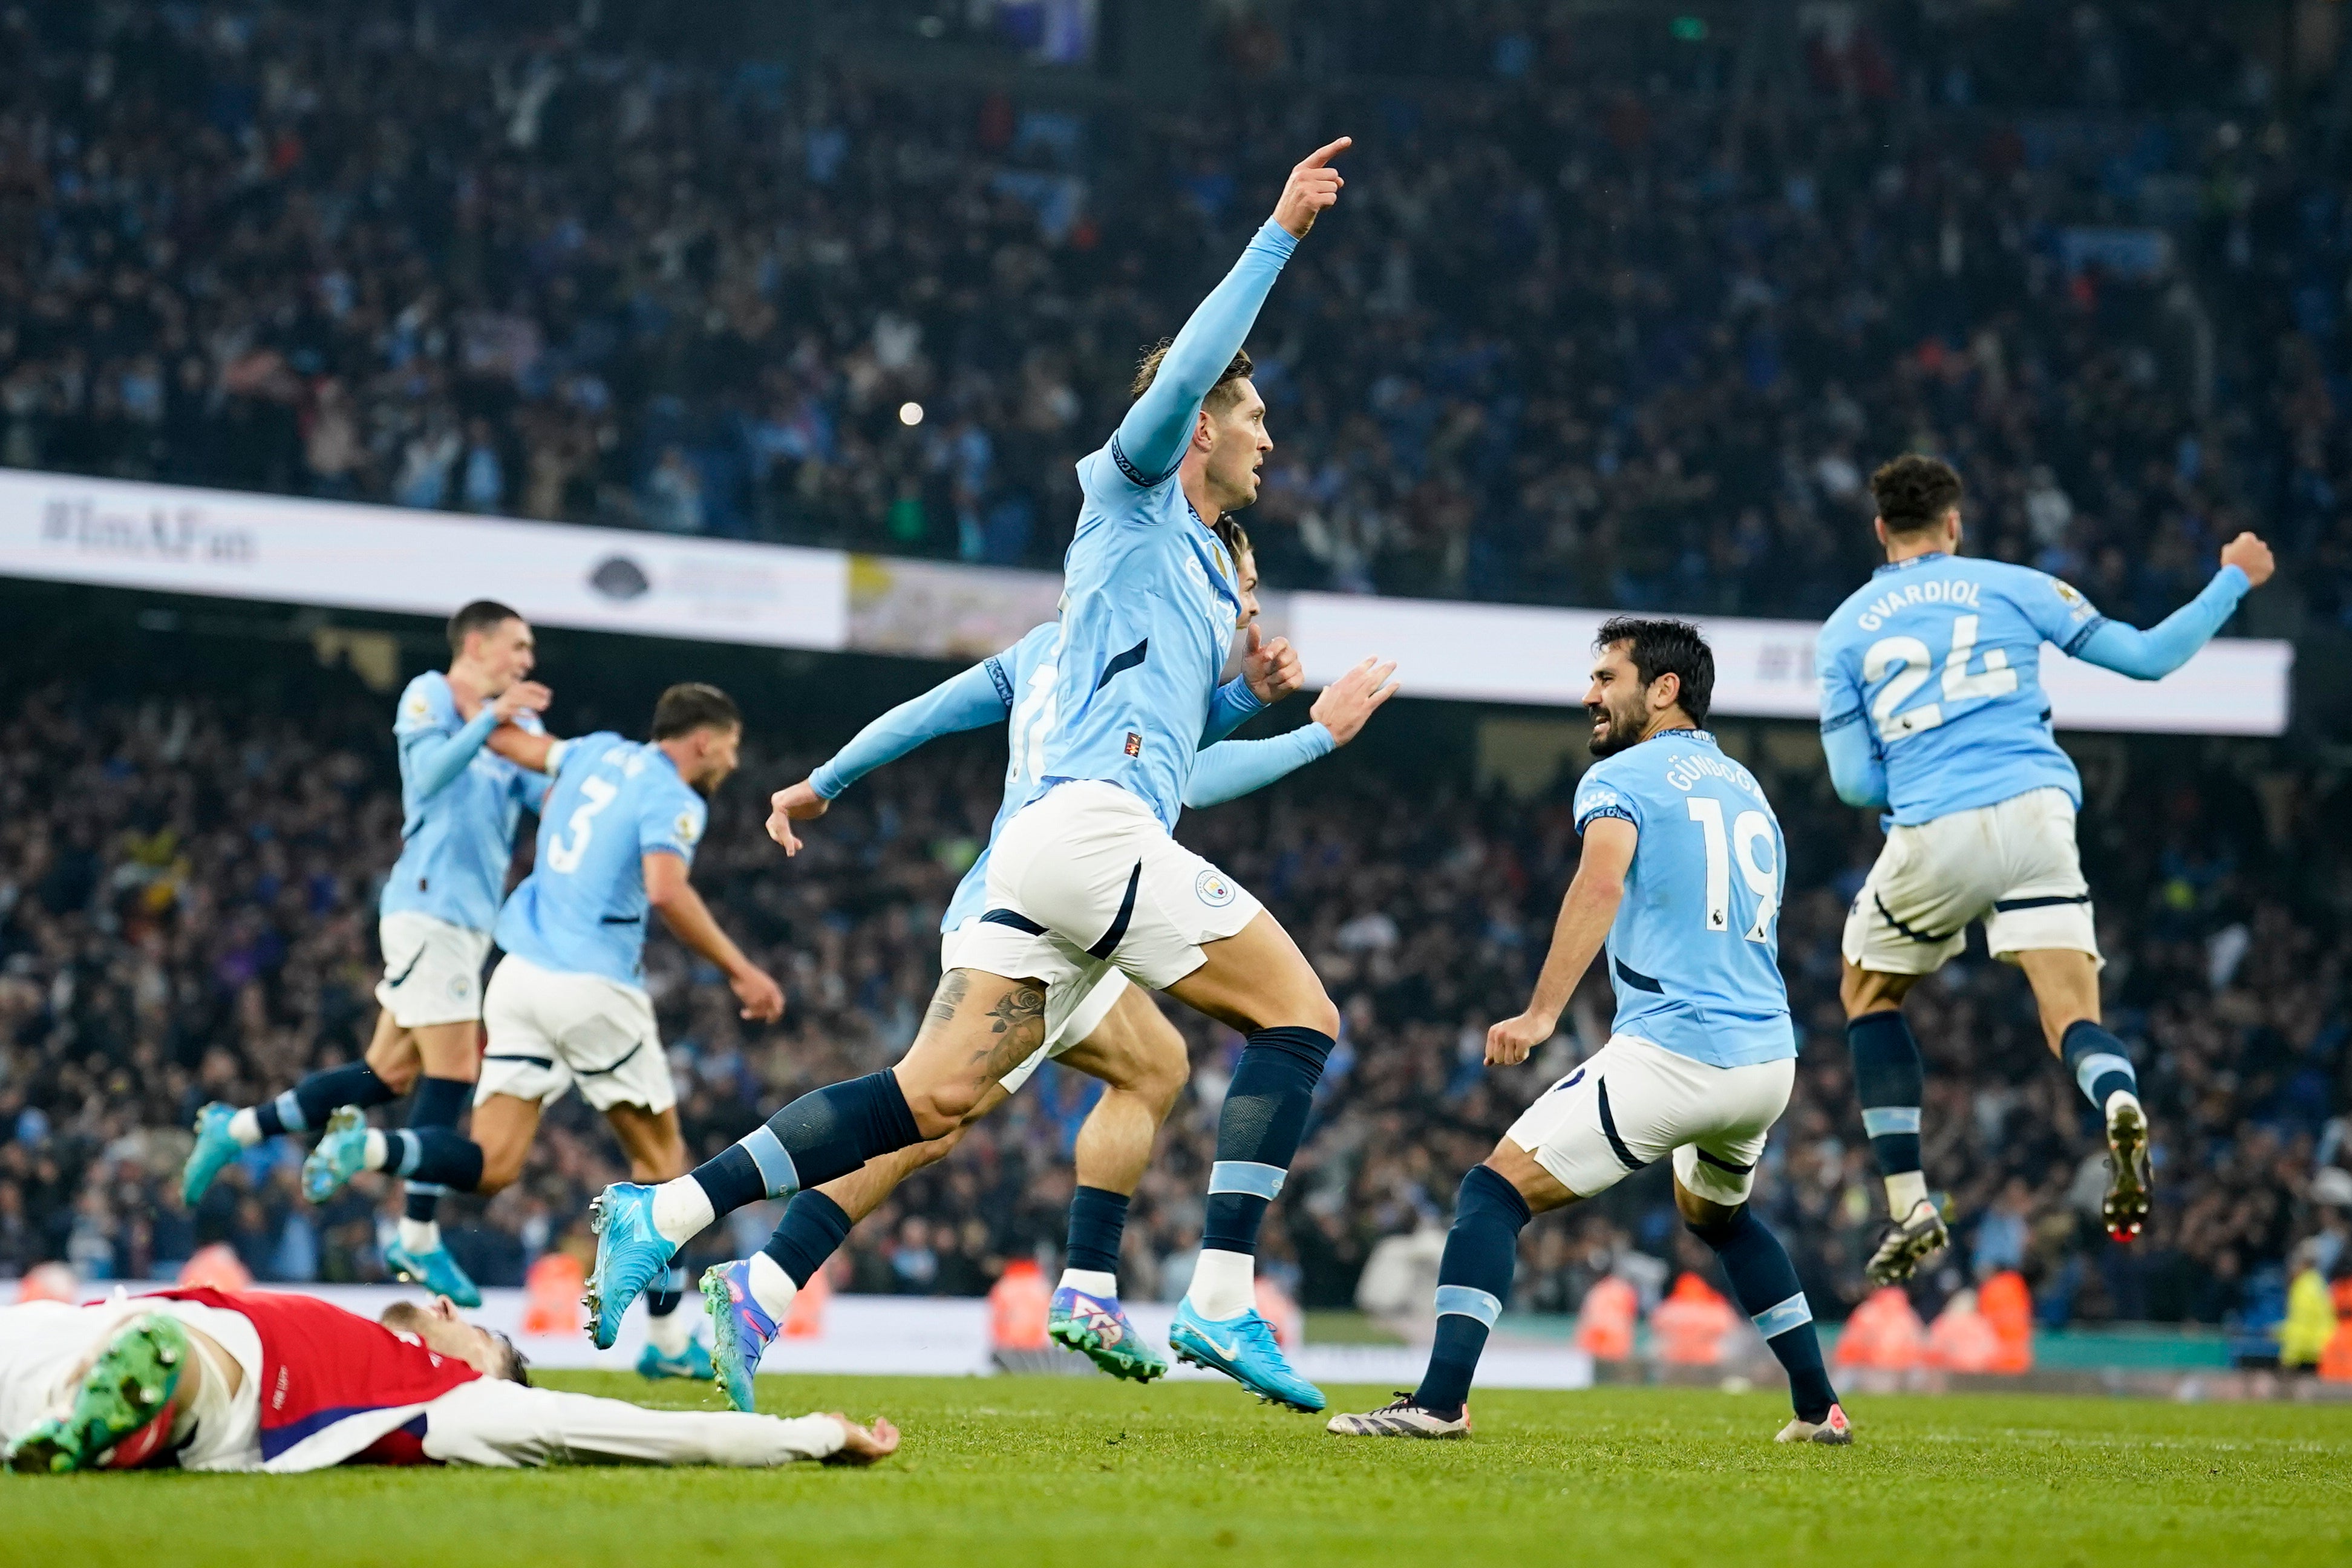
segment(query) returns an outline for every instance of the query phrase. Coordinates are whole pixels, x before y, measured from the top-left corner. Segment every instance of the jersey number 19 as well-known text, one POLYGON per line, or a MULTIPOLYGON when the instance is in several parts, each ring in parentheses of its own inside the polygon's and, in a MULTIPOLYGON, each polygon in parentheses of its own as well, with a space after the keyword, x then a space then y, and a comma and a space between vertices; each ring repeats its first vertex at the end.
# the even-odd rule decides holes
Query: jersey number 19
POLYGON ((1754 918, 1744 933, 1748 942, 1769 942, 1771 923, 1777 913, 1780 892, 1780 871, 1772 847, 1773 832, 1766 814, 1753 809, 1741 811, 1733 819, 1727 836, 1723 803, 1708 796, 1692 795, 1686 802, 1689 816, 1702 830, 1706 857, 1706 926, 1710 932, 1727 931, 1731 916, 1730 865, 1736 858, 1743 882, 1757 900, 1754 918), (1768 858, 1760 863, 1756 855, 1759 841, 1768 858))

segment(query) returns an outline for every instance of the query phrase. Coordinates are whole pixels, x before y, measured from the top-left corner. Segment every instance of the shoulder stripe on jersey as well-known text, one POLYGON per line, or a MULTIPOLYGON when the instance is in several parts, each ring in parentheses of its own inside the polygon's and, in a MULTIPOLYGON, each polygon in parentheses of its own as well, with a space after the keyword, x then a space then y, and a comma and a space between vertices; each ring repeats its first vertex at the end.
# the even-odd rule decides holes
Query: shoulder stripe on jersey
POLYGON ((1108 960, 1128 931, 1137 900, 1141 865, 1139 858, 1131 871, 1121 904, 1112 923, 1102 938, 1087 950, 1091 957, 1108 960))
POLYGON ((1098 691, 1117 676, 1145 662, 1148 653, 1148 637, 1129 649, 1114 657, 1106 664, 1094 689, 1098 691))
POLYGON ((1613 960, 1613 969, 1617 977, 1636 989, 1663 995, 1664 987, 1658 980, 1633 970, 1621 960, 1613 960))
POLYGON ((1015 695, 1012 682, 998 657, 992 656, 982 661, 1002 702, 1009 710, 1014 706, 1015 695))
POLYGON ((1117 435, 1113 434, 1108 449, 1115 464, 1130 482, 1142 489, 1153 489, 1173 475, 1181 465, 1181 455, 1178 464, 1156 477, 1148 476, 1139 469, 1124 452, 1117 435))
POLYGON ((1607 805, 1596 808, 1587 813, 1577 824, 1577 830, 1581 835, 1593 822, 1605 817, 1614 817, 1639 826, 1629 810, 1619 805, 1607 805))
POLYGON ((1644 1168, 1646 1163, 1636 1158, 1622 1140, 1614 1122, 1605 1085, 1605 1079, 1596 1080, 1596 1098, 1600 1125, 1614 1154, 1629 1171, 1637 1172, 1644 1168))

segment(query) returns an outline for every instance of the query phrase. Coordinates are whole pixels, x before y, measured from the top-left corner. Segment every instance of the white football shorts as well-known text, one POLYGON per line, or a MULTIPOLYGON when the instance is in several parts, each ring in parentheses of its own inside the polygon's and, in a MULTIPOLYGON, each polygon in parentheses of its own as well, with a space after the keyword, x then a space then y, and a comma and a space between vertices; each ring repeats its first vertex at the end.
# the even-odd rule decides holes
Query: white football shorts
POLYGON ((379 939, 385 972, 375 991, 377 1000, 403 1030, 480 1020, 484 1003, 481 973, 492 942, 488 932, 471 931, 415 911, 397 911, 380 918, 379 939))
POLYGON ((1964 950, 1967 925, 1981 919, 1991 954, 2012 963, 2019 952, 2043 950, 2080 951, 2101 963, 2089 890, 2080 868, 2074 805, 2064 790, 2045 786, 1990 805, 1949 814, 1923 824, 1895 826, 1849 912, 1841 949, 1848 963, 1878 973, 1916 975, 1931 973, 1964 950))
MULTIPOLYGON (((1045 1016, 1046 1033, 1045 1045, 999 1081, 1007 1094, 1017 1091, 1045 1060, 1063 1055, 1087 1037, 1109 1014, 1129 984, 1126 975, 1106 961, 1096 961, 1090 970, 1062 983, 1048 984, 1045 1016)), ((974 916, 941 937, 941 973, 965 964, 959 957, 970 935, 982 922, 974 916)))
POLYGON ((1257 900, 1201 857, 1175 842, 1141 798, 1113 784, 1084 781, 1060 784, 1017 813, 1001 832, 991 854, 986 911, 959 944, 958 964, 1010 978, 1036 978, 1052 987, 1070 985, 1110 964, 1147 989, 1162 990, 1203 963, 1202 944, 1238 933, 1263 908, 1257 900))
POLYGON ((474 1101, 478 1106, 498 1093, 550 1104, 575 1084, 587 1102, 599 1112, 626 1103, 656 1114, 675 1107, 677 1099, 647 993, 597 974, 551 972, 510 953, 501 959, 487 988, 484 1014, 488 1039, 474 1101))
POLYGON ((1675 1054, 1633 1036, 1619 1035, 1554 1085, 1519 1117, 1507 1134, 1573 1194, 1590 1198, 1671 1152, 1677 1181, 1695 1195, 1728 1207, 1746 1202, 1752 1185, 1753 1169, 1792 1091, 1795 1058, 1730 1068, 1717 1067, 1675 1054))

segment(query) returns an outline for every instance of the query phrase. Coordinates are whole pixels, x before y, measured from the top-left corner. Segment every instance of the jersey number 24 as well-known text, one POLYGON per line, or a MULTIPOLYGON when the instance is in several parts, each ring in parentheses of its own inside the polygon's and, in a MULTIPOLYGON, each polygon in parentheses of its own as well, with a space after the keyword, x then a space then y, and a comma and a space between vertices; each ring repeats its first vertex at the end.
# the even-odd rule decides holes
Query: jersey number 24
POLYGON ((1895 710, 1928 680, 1934 668, 1927 643, 1913 636, 1891 636, 1874 642, 1864 656, 1864 684, 1886 681, 1870 708, 1882 743, 1890 744, 1944 723, 1947 703, 2010 694, 2018 689, 2018 673, 2009 666, 2005 649, 1987 649, 1982 671, 1969 672, 1979 633, 1979 617, 1972 614, 1956 616, 1942 672, 1942 701, 1927 702, 1899 713, 1895 710))

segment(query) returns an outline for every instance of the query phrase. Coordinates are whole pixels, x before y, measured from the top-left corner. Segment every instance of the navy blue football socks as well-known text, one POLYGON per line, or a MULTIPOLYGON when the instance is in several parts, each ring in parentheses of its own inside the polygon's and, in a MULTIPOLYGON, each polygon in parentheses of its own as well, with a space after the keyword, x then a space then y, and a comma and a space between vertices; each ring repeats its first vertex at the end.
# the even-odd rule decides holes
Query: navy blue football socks
POLYGON ((894 1073, 886 1070, 807 1093, 779 1110, 763 1125, 692 1172, 717 1215, 764 1199, 813 1188, 860 1168, 867 1160, 923 1141, 894 1073))
POLYGON ((1448 1417, 1457 1415, 1465 1402, 1486 1342, 1511 1291, 1519 1234, 1532 1215, 1525 1200, 1507 1180, 1483 1163, 1468 1172, 1458 1189, 1455 1215, 1442 1256, 1435 1305, 1437 1315, 1431 1359, 1412 1401, 1421 1407, 1448 1417))
POLYGON ((437 1127, 409 1127, 386 1133, 389 1173, 415 1182, 461 1192, 472 1192, 479 1185, 485 1159, 479 1145, 452 1129, 437 1127))
POLYGON ((796 1193, 787 1206, 785 1214, 762 1250, 781 1267, 796 1287, 803 1287, 845 1240, 854 1222, 834 1199, 812 1188, 796 1193))
POLYGON ((1715 1251, 1735 1300, 1748 1315, 1788 1374, 1793 1408, 1800 1419, 1816 1423, 1825 1420, 1836 1396, 1829 1381, 1812 1323, 1812 1313, 1792 1264, 1780 1240, 1743 1205, 1729 1219, 1706 1225, 1686 1223, 1687 1229, 1715 1251))
POLYGON ((1847 1032, 1856 1093, 1867 1135, 1882 1178, 1922 1170, 1920 1127, 1925 1073, 1918 1046, 1904 1015, 1897 1009, 1865 1014, 1848 1022, 1847 1032))
POLYGON ((1335 1041, 1328 1036, 1303 1026, 1283 1026, 1258 1031, 1248 1037, 1220 1110, 1217 1147, 1203 1217, 1202 1249, 1254 1256, 1260 1225, 1272 1199, 1277 1195, 1304 1134, 1315 1089, 1335 1041))
MULTIPOLYGON (((414 1090, 408 1124, 412 1129, 440 1128, 454 1131, 473 1095, 475 1086, 471 1081, 427 1076, 420 1080, 414 1090)), ((419 1223, 436 1220, 438 1201, 446 1189, 430 1181, 410 1181, 404 1196, 404 1217, 419 1223)))
POLYGON ((1129 1205, 1129 1196, 1101 1188, 1082 1185, 1076 1188, 1069 1208, 1065 1263, 1068 1268, 1116 1275, 1122 1237, 1129 1205))
POLYGON ((2129 1092, 2137 1099, 2136 1073, 2124 1044, 2097 1023, 2085 1019, 2074 1022, 2062 1037, 2062 1060, 2095 1109, 2104 1114, 2109 1097, 2117 1092, 2129 1092))
POLYGON ((649 1317, 657 1318, 666 1317, 677 1310, 685 1294, 688 1279, 685 1269, 673 1265, 662 1278, 659 1286, 648 1288, 645 1294, 649 1317))
POLYGON ((255 1108, 256 1119, 264 1138, 321 1130, 333 1111, 345 1104, 371 1108, 399 1097, 362 1062, 316 1071, 302 1078, 293 1089, 255 1108))

